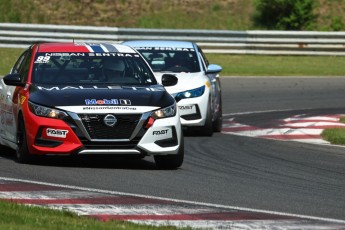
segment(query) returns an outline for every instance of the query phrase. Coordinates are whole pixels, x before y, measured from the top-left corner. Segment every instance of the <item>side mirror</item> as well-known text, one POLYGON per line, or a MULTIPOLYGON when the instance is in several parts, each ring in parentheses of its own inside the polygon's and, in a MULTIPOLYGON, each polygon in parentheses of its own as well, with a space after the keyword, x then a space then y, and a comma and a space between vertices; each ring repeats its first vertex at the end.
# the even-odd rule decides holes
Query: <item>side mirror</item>
POLYGON ((13 86, 25 86, 26 83, 24 83, 21 81, 21 77, 20 74, 16 73, 14 74, 9 74, 4 77, 3 80, 6 85, 13 86))
POLYGON ((169 74, 163 74, 162 77, 162 85, 165 86, 173 86, 177 84, 178 80, 178 79, 175 75, 169 74))
POLYGON ((222 67, 218 65, 214 64, 210 64, 207 69, 206 74, 213 74, 218 73, 222 71, 222 67))

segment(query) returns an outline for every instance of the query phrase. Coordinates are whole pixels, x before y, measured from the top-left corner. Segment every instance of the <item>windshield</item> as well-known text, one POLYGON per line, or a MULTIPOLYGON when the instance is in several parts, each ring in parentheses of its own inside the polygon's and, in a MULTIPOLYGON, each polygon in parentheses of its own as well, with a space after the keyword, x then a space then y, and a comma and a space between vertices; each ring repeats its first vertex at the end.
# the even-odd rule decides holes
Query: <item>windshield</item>
POLYGON ((46 85, 93 85, 97 84, 128 85, 150 85, 157 84, 156 80, 152 72, 143 59, 138 54, 110 53, 38 53, 35 58, 33 73, 32 78, 32 83, 46 85))
POLYGON ((141 53, 154 71, 157 72, 200 72, 200 69, 198 59, 196 55, 196 52, 192 49, 176 48, 169 50, 169 48, 137 48, 137 51, 141 53))

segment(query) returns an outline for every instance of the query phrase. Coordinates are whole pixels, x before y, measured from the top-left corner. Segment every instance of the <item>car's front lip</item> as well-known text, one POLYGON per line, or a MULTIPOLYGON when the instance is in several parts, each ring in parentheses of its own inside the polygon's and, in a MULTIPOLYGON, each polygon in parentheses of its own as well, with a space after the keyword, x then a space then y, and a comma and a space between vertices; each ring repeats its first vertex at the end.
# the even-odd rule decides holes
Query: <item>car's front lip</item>
MULTIPOLYGON (((179 145, 179 142, 172 146, 163 147, 154 142, 162 140, 163 139, 158 136, 153 135, 153 132, 161 132, 161 130, 174 129, 178 140, 181 138, 181 126, 178 113, 173 117, 165 118, 156 120, 150 128, 140 136, 140 140, 134 142, 130 139, 136 138, 150 112, 144 113, 132 135, 129 139, 108 139, 104 140, 100 139, 89 139, 89 143, 93 143, 98 142, 104 144, 110 143, 109 148, 107 146, 97 149, 98 148, 87 149, 79 138, 75 132, 75 128, 71 128, 67 123, 61 120, 36 116, 29 111, 25 115, 26 124, 31 124, 27 126, 28 146, 30 153, 38 155, 61 155, 84 154, 121 154, 128 155, 145 153, 150 155, 161 154, 177 154, 179 145), (53 130, 67 134, 65 135, 55 136, 47 135, 48 131, 46 130, 53 130), (127 149, 113 147, 120 143, 125 144, 127 143, 133 147, 127 149)), ((78 123, 78 118, 76 124, 79 127, 84 128, 81 122, 78 123)), ((84 130, 85 138, 88 139, 88 131, 84 130)), ((72 118, 79 117, 75 113, 72 118)))
POLYGON ((209 97, 203 96, 199 97, 180 100, 177 104, 179 111, 181 107, 185 107, 194 106, 195 110, 193 109, 189 114, 188 112, 182 113, 182 116, 180 117, 181 123, 184 126, 202 126, 205 124, 207 108, 208 98, 209 97), (188 120, 183 118, 184 116, 189 115, 197 114, 198 113, 200 114, 200 118, 194 119, 188 119, 188 120))

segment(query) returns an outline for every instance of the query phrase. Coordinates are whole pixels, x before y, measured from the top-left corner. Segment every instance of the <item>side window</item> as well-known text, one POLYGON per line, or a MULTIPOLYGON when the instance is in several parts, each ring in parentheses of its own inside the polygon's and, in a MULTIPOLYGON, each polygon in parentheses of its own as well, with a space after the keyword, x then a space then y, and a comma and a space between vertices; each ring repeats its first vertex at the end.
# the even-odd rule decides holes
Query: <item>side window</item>
POLYGON ((201 60, 202 58, 203 63, 205 66, 204 65, 205 70, 206 70, 209 64, 209 62, 206 57, 201 48, 198 46, 198 50, 200 55, 201 55, 201 60))
POLYGON ((20 73, 21 68, 23 67, 24 61, 28 53, 28 51, 25 51, 18 59, 13 68, 12 69, 11 73, 20 73))
POLYGON ((21 65, 19 70, 21 75, 21 78, 22 82, 26 82, 28 77, 31 61, 31 53, 29 50, 28 53, 27 51, 24 59, 21 65))

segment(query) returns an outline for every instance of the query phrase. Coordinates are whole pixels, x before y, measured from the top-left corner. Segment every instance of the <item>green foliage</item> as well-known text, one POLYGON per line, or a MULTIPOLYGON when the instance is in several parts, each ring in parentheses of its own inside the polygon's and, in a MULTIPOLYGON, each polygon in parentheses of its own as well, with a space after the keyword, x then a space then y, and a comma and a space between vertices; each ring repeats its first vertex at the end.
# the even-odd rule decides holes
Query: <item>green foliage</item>
POLYGON ((314 1, 312 0, 256 0, 255 3, 256 8, 256 12, 254 16, 254 21, 257 26, 267 29, 284 30, 302 30, 310 27, 312 22, 315 17, 313 13, 314 1))
POLYGON ((344 26, 344 25, 340 16, 336 16, 332 17, 330 28, 333 31, 341 31, 344 26))

